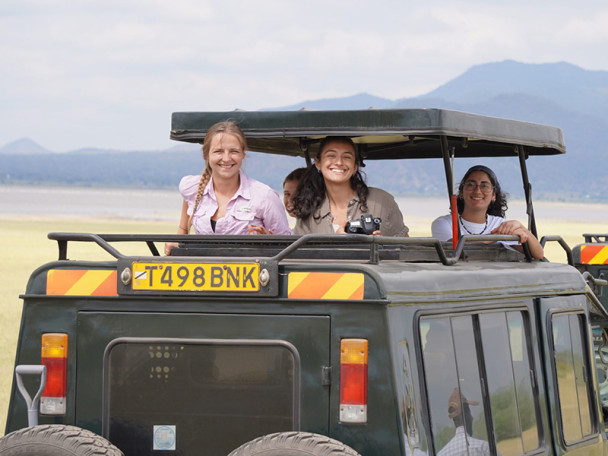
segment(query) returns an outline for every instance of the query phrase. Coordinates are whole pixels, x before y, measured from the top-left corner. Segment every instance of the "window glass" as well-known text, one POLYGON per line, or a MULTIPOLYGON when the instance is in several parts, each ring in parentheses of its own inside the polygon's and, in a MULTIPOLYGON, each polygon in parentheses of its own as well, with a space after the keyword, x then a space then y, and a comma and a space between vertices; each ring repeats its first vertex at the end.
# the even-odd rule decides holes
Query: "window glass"
POLYGON ((454 436, 454 425, 448 414, 448 403, 451 392, 458 383, 450 323, 448 318, 439 318, 423 321, 421 325, 424 366, 431 421, 434 446, 437 451, 444 446, 454 436))
POLYGON ((509 312, 507 313, 493 313, 480 315, 480 326, 484 351, 493 424, 498 451, 502 456, 518 455, 538 448, 539 442, 534 403, 525 335, 521 312, 509 312))
POLYGON ((401 403, 401 411, 408 454, 422 454, 420 438, 416 416, 417 413, 416 406, 415 394, 413 386, 413 382, 410 359, 407 341, 403 340, 399 346, 402 364, 401 393, 400 401, 401 403))
POLYGON ((496 452, 502 456, 516 456, 537 451, 541 444, 538 424, 539 410, 531 376, 532 368, 530 355, 529 326, 522 311, 498 312, 488 312, 479 314, 422 318, 420 323, 424 370, 434 447, 438 456, 490 456, 490 446, 496 444, 496 452), (491 418, 492 428, 487 427, 491 418))
POLYGON ((423 335, 423 356, 434 443, 438 456, 467 454, 466 447, 473 453, 481 455, 489 455, 489 445, 487 441, 487 434, 473 327, 472 316, 459 317, 430 319, 422 322, 421 327, 423 335))
POLYGON ((294 404, 295 386, 294 377, 297 364, 294 354, 289 348, 280 344, 249 345, 245 343, 221 344, 163 342, 159 344, 134 341, 113 345, 108 357, 109 439, 130 456, 148 456, 162 454, 199 455, 226 455, 235 447, 260 435, 294 429, 294 404), (171 425, 176 427, 176 450, 171 452, 154 450, 154 426, 171 425))
POLYGON ((578 403, 580 414, 582 435, 585 436, 592 433, 591 417, 587 383, 588 383, 587 374, 585 363, 584 349, 580 317, 576 315, 569 315, 570 332, 573 345, 573 362, 578 403))
POLYGON ((593 333, 595 360, 597 381, 598 383, 598 399, 601 405, 602 414, 605 428, 608 424, 608 342, 605 330, 598 328, 594 328, 593 333))
POLYGON ((464 317, 456 317, 452 318, 452 326, 459 378, 459 386, 461 391, 468 400, 472 402, 479 402, 478 406, 469 404, 469 408, 473 418, 471 431, 473 437, 484 440, 488 440, 485 416, 482 401, 481 379, 476 351, 473 324, 473 319, 469 316, 464 317))
POLYGON ((574 377, 572 345, 570 335, 568 315, 557 315, 552 318, 553 340, 554 344, 555 364, 559 394, 562 423, 569 423, 568 427, 562 425, 565 441, 575 441, 581 438, 582 434, 578 409, 578 401, 576 397, 576 385, 574 377))
POLYGON ((585 366, 583 346, 583 337, 580 316, 573 314, 559 314, 552 317, 552 326, 555 362, 555 367, 559 393, 560 409, 564 438, 567 443, 574 442, 592 433, 592 428, 589 399, 585 378, 585 366))
POLYGON ((522 441, 524 452, 528 452, 534 450, 540 446, 540 438, 537 424, 538 416, 535 406, 534 395, 531 374, 533 367, 529 358, 528 347, 528 335, 525 329, 523 318, 521 312, 507 312, 507 316, 512 362, 519 415, 522 432, 522 441))

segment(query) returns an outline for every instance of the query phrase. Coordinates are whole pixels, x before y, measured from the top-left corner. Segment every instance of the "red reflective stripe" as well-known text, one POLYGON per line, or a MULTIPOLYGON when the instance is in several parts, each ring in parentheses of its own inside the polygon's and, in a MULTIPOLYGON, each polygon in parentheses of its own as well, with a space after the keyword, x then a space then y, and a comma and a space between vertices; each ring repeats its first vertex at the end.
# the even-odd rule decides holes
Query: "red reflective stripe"
POLYGON ((580 249, 581 260, 581 264, 608 264, 608 246, 600 245, 583 245, 580 249))
POLYGON ((293 299, 335 299, 339 300, 354 299, 364 299, 364 275, 361 273, 343 273, 321 272, 290 272, 288 278, 288 298, 293 299))
POLYGON ((73 285, 75 283, 88 271, 86 270, 49 270, 47 274, 47 289, 46 291, 48 295, 65 295, 73 285))
POLYGON ((117 274, 115 270, 90 294, 97 296, 118 296, 117 289, 117 274))
POLYGON ((290 298, 310 298, 308 299, 320 298, 334 285, 339 275, 336 273, 314 273, 301 282, 289 295, 290 298))
POLYGON ((117 296, 117 274, 115 270, 87 269, 53 269, 48 271, 47 276, 47 286, 46 291, 48 295, 68 295, 97 296, 117 296))

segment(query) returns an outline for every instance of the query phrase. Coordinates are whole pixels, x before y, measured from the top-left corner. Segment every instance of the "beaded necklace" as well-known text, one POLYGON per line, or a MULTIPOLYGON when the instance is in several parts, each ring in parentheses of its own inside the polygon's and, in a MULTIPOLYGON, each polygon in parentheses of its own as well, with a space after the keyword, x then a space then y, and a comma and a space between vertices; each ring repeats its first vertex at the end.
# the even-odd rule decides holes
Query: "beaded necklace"
POLYGON ((462 217, 459 215, 460 224, 468 234, 475 235, 479 235, 483 234, 486 229, 488 225, 488 217, 486 213, 486 219, 485 224, 482 230, 478 233, 474 233, 468 230, 464 223, 463 222, 462 217))

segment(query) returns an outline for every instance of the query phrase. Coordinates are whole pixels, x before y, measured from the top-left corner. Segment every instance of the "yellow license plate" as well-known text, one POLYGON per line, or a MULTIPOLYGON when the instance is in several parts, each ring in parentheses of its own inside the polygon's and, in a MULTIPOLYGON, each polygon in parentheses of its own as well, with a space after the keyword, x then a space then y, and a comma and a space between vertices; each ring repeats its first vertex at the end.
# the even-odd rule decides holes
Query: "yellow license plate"
POLYGON ((259 263, 172 263, 160 262, 154 263, 134 262, 132 266, 133 276, 132 290, 159 290, 182 291, 210 291, 233 292, 252 292, 259 291, 259 263))

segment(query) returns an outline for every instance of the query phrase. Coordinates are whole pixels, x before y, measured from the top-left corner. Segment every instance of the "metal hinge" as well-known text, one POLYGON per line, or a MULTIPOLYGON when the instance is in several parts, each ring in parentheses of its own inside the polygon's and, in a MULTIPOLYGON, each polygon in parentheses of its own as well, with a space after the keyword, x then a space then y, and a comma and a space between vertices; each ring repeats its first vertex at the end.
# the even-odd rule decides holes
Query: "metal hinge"
POLYGON ((330 386, 331 384, 331 370, 332 370, 331 366, 323 366, 322 369, 321 376, 322 386, 330 386))

